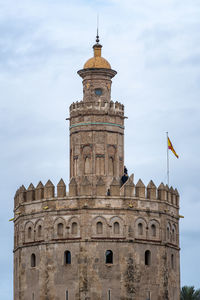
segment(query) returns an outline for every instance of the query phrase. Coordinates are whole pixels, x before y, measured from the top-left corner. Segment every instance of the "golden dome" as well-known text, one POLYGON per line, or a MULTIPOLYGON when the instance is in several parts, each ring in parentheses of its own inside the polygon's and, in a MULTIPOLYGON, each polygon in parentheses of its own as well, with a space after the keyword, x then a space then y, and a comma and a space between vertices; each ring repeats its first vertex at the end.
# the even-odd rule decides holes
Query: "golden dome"
POLYGON ((85 69, 90 68, 100 68, 111 69, 111 65, 109 63, 105 58, 101 57, 101 50, 102 46, 97 42, 93 47, 94 51, 94 57, 91 58, 85 63, 83 68, 85 69))

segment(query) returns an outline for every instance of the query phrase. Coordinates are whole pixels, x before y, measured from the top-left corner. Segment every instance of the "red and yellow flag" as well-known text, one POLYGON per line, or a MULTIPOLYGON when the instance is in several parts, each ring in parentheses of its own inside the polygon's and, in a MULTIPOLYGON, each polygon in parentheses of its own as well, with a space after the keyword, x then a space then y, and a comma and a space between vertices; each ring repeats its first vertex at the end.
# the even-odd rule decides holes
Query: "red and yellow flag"
POLYGON ((179 157, 174 148, 168 136, 168 150, 169 148, 178 159, 179 157))

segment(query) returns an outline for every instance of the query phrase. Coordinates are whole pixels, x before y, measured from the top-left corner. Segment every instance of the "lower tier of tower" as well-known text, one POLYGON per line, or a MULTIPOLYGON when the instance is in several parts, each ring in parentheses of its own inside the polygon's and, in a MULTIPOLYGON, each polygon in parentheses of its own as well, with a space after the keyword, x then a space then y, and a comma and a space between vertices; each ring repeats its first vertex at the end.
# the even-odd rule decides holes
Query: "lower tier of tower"
POLYGON ((14 258, 15 262, 14 279, 15 284, 14 299, 19 300, 99 300, 126 300, 130 299, 145 300, 175 300, 179 299, 180 284, 179 281, 179 251, 165 245, 159 245, 133 241, 126 241, 122 239, 116 240, 97 239, 93 241, 87 241, 73 240, 65 242, 40 243, 33 245, 28 245, 18 248, 15 252, 14 258))

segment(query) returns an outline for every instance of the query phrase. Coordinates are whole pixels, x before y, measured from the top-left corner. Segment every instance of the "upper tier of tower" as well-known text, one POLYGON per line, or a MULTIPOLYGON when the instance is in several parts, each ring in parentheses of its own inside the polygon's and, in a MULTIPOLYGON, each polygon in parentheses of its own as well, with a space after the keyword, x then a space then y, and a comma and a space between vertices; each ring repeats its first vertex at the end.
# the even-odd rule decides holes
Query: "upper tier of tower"
POLYGON ((99 43, 99 39, 97 34, 96 44, 93 46, 94 52, 94 57, 86 62, 83 69, 79 70, 78 73, 83 79, 83 101, 73 103, 70 107, 70 179, 76 179, 78 190, 80 192, 82 186, 85 186, 89 179, 92 187, 92 193, 96 195, 96 186, 100 176, 104 180, 107 191, 114 178, 120 179, 123 174, 124 168, 124 106, 118 102, 111 101, 111 79, 115 76, 117 72, 111 69, 110 65, 105 59, 101 57, 101 50, 102 46, 99 43))
POLYGON ((97 34, 96 44, 93 47, 94 52, 94 56, 88 60, 84 65, 83 69, 79 70, 78 73, 83 79, 83 101, 90 102, 100 102, 98 101, 109 102, 111 99, 111 86, 112 82, 111 79, 118 73, 111 69, 111 65, 106 59, 101 56, 102 45, 99 44, 99 38, 97 34))

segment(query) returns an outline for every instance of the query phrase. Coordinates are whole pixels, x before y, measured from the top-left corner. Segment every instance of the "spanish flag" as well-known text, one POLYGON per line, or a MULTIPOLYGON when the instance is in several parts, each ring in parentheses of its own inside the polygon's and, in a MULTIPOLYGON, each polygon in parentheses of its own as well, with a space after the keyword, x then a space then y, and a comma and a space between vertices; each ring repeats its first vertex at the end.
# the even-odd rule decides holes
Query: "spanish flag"
POLYGON ((176 152, 168 136, 168 150, 169 148, 178 159, 179 157, 176 152))

